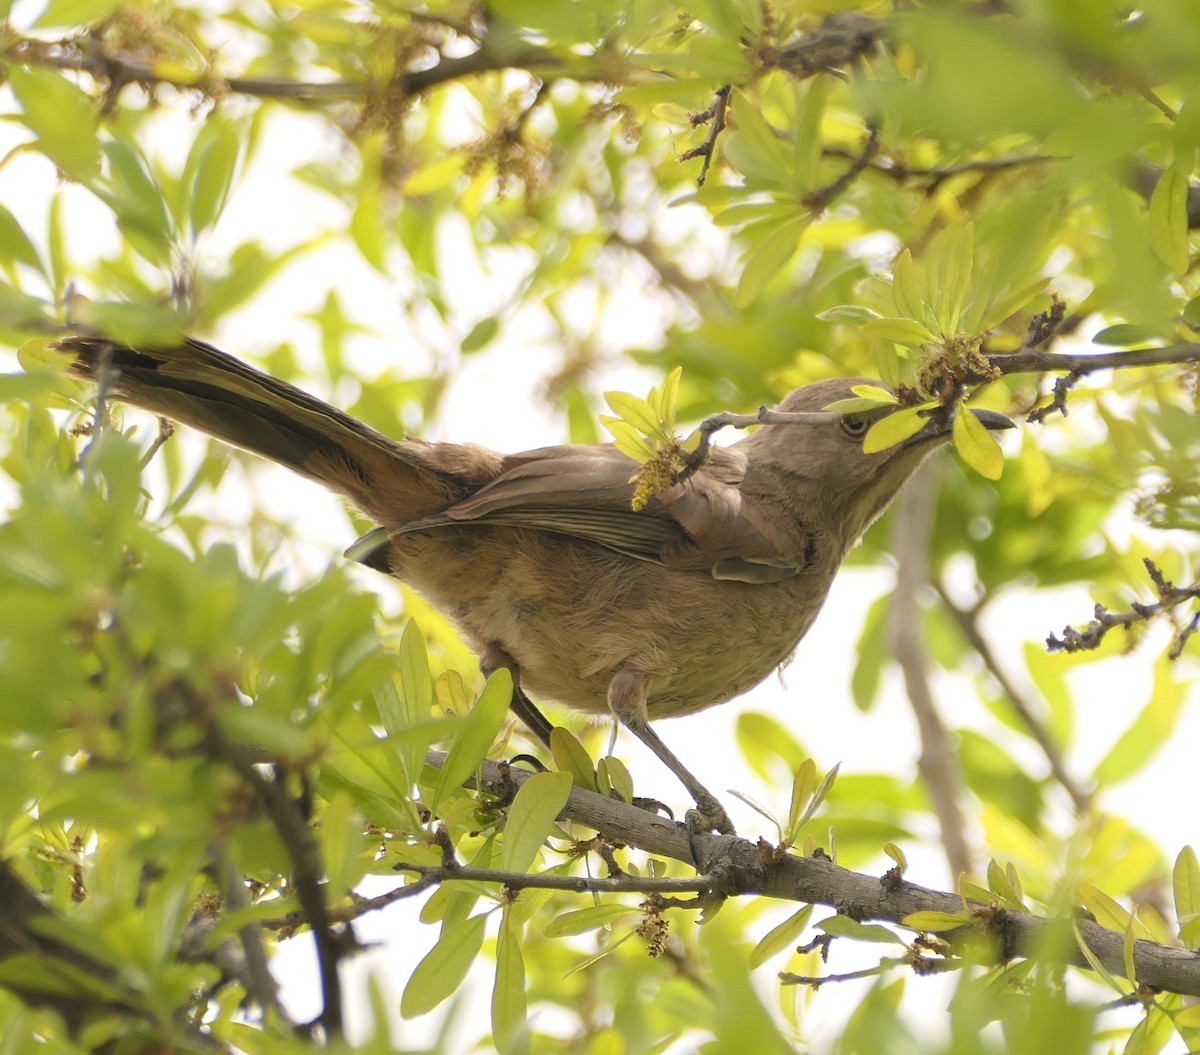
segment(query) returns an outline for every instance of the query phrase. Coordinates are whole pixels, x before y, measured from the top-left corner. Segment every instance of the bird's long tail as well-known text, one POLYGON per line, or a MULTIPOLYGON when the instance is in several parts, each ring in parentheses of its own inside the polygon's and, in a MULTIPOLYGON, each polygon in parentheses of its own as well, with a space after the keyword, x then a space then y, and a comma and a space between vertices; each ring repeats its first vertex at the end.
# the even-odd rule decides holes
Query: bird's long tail
POLYGON ((435 513, 462 497, 466 489, 464 477, 437 464, 444 459, 436 445, 393 441, 333 407, 206 344, 190 339, 171 349, 134 349, 102 338, 74 337, 57 342, 56 350, 73 358, 71 374, 100 383, 110 396, 179 422, 194 426, 222 440, 264 456, 345 495, 365 513, 384 525, 398 525, 435 513))

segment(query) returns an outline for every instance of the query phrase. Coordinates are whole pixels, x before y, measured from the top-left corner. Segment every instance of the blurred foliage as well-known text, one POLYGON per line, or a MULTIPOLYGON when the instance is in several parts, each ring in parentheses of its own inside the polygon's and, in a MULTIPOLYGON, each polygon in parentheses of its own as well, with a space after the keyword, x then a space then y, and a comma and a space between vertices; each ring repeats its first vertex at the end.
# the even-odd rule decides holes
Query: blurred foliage
MULTIPOLYGON (((208 335, 294 381, 310 366, 346 409, 394 436, 431 427, 461 368, 490 356, 514 374, 531 369, 516 343, 536 335, 542 400, 574 441, 596 441, 602 375, 630 361, 671 382, 670 407, 681 421, 771 401, 805 380, 855 373, 1020 415, 1046 399, 1049 380, 1033 374, 963 384, 978 355, 1017 350, 1058 294, 1068 305, 1052 347, 1069 351, 1098 329, 1103 347, 1156 347, 1193 340, 1200 313, 1193 253, 1200 130, 1200 23, 1191 0, 1154 0, 1132 7, 1053 0, 919 2, 462 0, 222 4, 53 0, 1 5, 5 157, 0 162, 0 340, 10 347, 84 326, 138 343, 208 335), (305 293, 274 319, 262 307, 303 277, 305 293), (272 190, 238 210, 255 182, 272 190)), ((437 864, 436 821, 463 863, 570 874, 582 868, 551 821, 569 783, 549 774, 501 814, 458 785, 485 755, 506 756, 503 676, 483 687, 447 624, 411 594, 403 636, 340 568, 293 588, 278 576, 281 530, 259 511, 239 555, 200 505, 223 484, 229 455, 162 446, 143 485, 150 442, 132 431, 86 432, 82 390, 36 364, 2 376, 5 522, 0 528, 0 825, 3 859, 67 921, 59 939, 119 977, 123 1004, 103 1007, 78 1031, 5 995, 0 1016, 8 1051, 137 1050, 147 1031, 187 1049, 189 1019, 247 1053, 312 1050, 279 1016, 240 1016, 246 978, 215 963, 239 929, 262 923, 268 945, 297 928, 296 864, 237 750, 248 745, 307 813, 328 910, 354 917, 356 885, 396 881, 396 862, 437 864), (450 744, 449 778, 422 767, 431 744, 450 744), (222 900, 225 909, 190 957, 179 953, 222 900), (240 908, 218 862, 239 876, 240 908)), ((1180 586, 1196 580, 1200 448, 1193 364, 1090 375, 1067 395, 1069 414, 1028 428, 996 483, 946 457, 929 555, 938 594, 921 614, 932 665, 975 686, 983 708, 952 715, 982 898, 1064 916, 1080 904, 1109 925, 1198 946, 1200 869, 1191 850, 1160 846, 1103 807, 1106 789, 1149 767, 1179 720, 1195 680, 1196 637, 1113 724, 1105 755, 1087 765, 1074 749, 1085 716, 1070 673, 1121 651, 1123 630, 1075 657, 988 648, 985 618, 1010 593, 1081 584, 1114 610, 1152 596, 1140 561, 1149 556, 1180 586), (1044 756, 1049 745, 1076 776, 1074 801, 1044 756)), ((809 1034, 813 991, 773 987, 759 964, 810 976, 826 971, 816 951, 790 953, 811 922, 755 899, 730 904, 704 924, 639 908, 640 897, 589 897, 474 883, 442 886, 420 906, 431 952, 396 947, 396 970, 409 978, 399 1012, 445 1014, 437 1051, 488 1036, 460 996, 478 958, 493 963, 492 1043, 506 1052, 819 1051, 845 1052, 1149 1051, 1200 1044, 1200 1018, 1174 997, 1135 993, 1122 1013, 1102 987, 1063 983, 1063 969, 1031 964, 962 970, 940 1029, 921 982, 889 960, 833 1034, 809 1034)), ((783 841, 883 871, 885 843, 918 844, 931 830, 931 801, 920 781, 848 769, 829 787, 794 734, 766 715, 743 714, 737 738, 783 841)), ((870 711, 892 668, 887 596, 864 608, 852 700, 870 711)), ((556 744, 557 769, 628 798, 630 775, 585 734, 556 744)), ((905 933, 815 913, 825 933, 895 951, 905 933)), ((384 997, 372 986, 359 1051, 391 1051, 384 997)), ((970 466, 995 476, 998 455, 967 434, 956 441, 970 466)), ((889 543, 885 524, 851 558, 878 564, 889 543)), ((669 865, 622 851, 624 868, 657 874, 669 865)), ((651 398, 647 426, 674 426, 651 398)))

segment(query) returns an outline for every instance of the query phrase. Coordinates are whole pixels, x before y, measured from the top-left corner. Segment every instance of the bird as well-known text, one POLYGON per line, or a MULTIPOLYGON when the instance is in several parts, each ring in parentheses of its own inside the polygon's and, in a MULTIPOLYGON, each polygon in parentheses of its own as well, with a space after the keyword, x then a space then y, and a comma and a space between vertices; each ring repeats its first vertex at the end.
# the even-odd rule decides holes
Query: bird
MULTIPOLYGON (((513 711, 547 744, 552 727, 530 698, 553 701, 589 715, 612 715, 663 761, 697 802, 688 825, 727 834, 735 831, 720 803, 667 746, 650 722, 692 713, 736 698, 785 664, 818 615, 844 557, 926 458, 950 439, 949 412, 934 415, 914 436, 884 451, 864 453, 863 435, 890 407, 844 414, 824 409, 874 381, 856 377, 819 380, 788 393, 776 409, 796 417, 790 424, 764 424, 734 444, 710 447, 701 465, 679 475, 635 512, 632 502, 638 465, 612 445, 559 445, 506 455, 476 444, 388 438, 344 412, 208 344, 189 338, 165 347, 135 347, 96 335, 64 337, 51 347, 68 358, 70 374, 99 383, 102 392, 277 462, 345 497, 378 526, 348 547, 347 557, 411 585, 456 625, 477 653, 485 675, 504 666, 514 675, 513 711)), ((970 409, 989 431, 1014 427, 1002 413, 970 409)))

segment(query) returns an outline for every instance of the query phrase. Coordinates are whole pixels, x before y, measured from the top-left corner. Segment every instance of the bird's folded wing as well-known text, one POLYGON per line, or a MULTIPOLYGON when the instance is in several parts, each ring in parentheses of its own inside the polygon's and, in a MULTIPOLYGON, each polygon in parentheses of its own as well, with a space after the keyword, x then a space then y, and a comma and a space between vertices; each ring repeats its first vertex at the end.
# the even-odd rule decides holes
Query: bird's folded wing
POLYGON ((636 464, 611 446, 543 448, 506 458, 497 477, 467 498, 439 514, 406 524, 399 533, 470 523, 525 527, 593 541, 620 553, 673 568, 706 571, 717 578, 759 583, 792 578, 803 566, 807 537, 795 528, 779 524, 748 501, 738 488, 745 468, 738 454, 720 449, 694 476, 656 496, 639 512, 631 509, 636 464))

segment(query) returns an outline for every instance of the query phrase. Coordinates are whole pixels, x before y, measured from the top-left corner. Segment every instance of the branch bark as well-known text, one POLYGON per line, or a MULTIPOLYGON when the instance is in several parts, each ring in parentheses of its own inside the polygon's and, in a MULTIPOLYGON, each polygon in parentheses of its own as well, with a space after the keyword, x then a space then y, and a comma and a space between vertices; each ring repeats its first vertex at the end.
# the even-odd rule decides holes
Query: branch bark
POLYGON ((962 807, 966 789, 951 737, 938 710, 930 682, 928 656, 920 633, 923 622, 918 595, 930 579, 929 551, 937 480, 933 463, 927 462, 913 477, 897 498, 892 545, 897 564, 897 576, 890 607, 888 636, 892 654, 900 666, 921 739, 922 750, 917 762, 918 770, 927 787, 938 820, 951 877, 970 871, 971 859, 962 807))
MULTIPOLYGON (((825 905, 855 919, 882 921, 903 926, 903 920, 917 912, 962 913, 964 906, 977 914, 978 923, 939 936, 954 946, 972 939, 976 957, 980 936, 995 942, 997 964, 1019 957, 1087 968, 1089 963, 1073 937, 1073 924, 1094 957, 1115 977, 1125 977, 1124 936, 1085 919, 1052 919, 964 900, 960 895, 923 887, 900 878, 865 875, 842 868, 825 857, 804 858, 775 852, 775 848, 737 837, 701 833, 694 836, 711 894, 725 897, 759 895, 781 900, 825 905)), ((574 821, 598 831, 606 840, 691 865, 692 858, 686 826, 623 803, 576 787, 559 819, 574 821)), ((1140 939, 1134 942, 1133 958, 1139 986, 1200 997, 1200 954, 1140 939)), ((482 768, 483 789, 499 794, 534 775, 506 766, 507 780, 499 763, 485 762, 482 768)), ((444 752, 430 751, 425 763, 439 769, 445 759, 444 752)))

